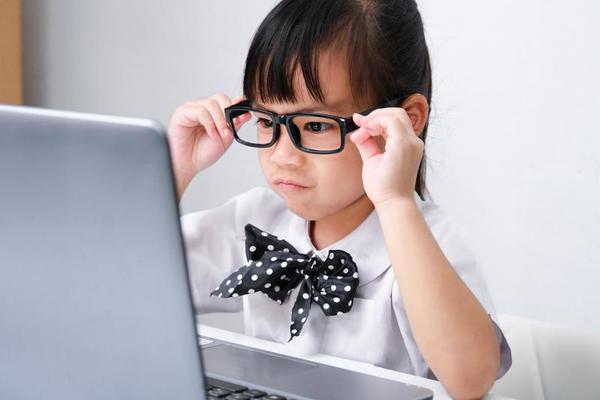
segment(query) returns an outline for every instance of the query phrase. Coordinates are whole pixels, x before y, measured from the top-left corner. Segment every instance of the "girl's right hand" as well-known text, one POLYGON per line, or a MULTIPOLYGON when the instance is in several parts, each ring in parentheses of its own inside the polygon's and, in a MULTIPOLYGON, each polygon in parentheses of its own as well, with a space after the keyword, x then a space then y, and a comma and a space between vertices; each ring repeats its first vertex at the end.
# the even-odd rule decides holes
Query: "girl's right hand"
MULTIPOLYGON (((225 120, 224 108, 243 100, 243 95, 232 99, 221 93, 208 98, 187 102, 179 106, 174 113, 171 119, 168 130, 168 138, 175 177, 177 185, 177 191, 180 198, 188 184, 196 174, 212 165, 222 156, 232 143, 233 139, 233 133, 225 120)), ((250 114, 244 114, 234 120, 235 128, 239 129, 242 124, 250 119, 250 114)))

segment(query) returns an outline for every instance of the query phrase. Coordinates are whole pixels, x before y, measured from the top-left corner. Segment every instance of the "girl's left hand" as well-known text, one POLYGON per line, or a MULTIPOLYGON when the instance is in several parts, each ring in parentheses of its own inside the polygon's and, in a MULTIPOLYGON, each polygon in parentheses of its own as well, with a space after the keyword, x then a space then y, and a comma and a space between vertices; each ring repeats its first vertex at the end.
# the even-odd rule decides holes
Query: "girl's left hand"
POLYGON ((360 127, 350 135, 351 140, 357 147, 363 161, 362 179, 366 193, 376 207, 391 198, 403 198, 414 202, 414 193, 417 174, 424 150, 424 143, 415 133, 410 118, 404 109, 396 107, 376 109, 366 116, 357 113, 353 114, 353 120, 360 127), (385 138, 385 148, 383 152, 376 140, 377 135, 385 138))

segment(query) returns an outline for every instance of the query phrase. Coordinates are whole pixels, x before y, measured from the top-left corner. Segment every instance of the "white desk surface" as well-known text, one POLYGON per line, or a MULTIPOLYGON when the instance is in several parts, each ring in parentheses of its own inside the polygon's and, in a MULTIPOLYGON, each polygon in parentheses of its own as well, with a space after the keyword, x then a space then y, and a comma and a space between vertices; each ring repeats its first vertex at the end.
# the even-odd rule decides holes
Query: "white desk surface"
MULTIPOLYGON (((280 354, 285 354, 308 360, 341 368, 348 369, 376 376, 399 381, 428 388, 433 391, 435 400, 447 400, 451 399, 446 391, 441 384, 437 381, 375 366, 371 364, 345 359, 323 354, 315 354, 308 356, 293 353, 282 344, 252 337, 207 325, 198 324, 198 331, 200 335, 232 343, 251 347, 280 354)), ((486 400, 510 400, 510 398, 490 393, 482 399, 486 400)))

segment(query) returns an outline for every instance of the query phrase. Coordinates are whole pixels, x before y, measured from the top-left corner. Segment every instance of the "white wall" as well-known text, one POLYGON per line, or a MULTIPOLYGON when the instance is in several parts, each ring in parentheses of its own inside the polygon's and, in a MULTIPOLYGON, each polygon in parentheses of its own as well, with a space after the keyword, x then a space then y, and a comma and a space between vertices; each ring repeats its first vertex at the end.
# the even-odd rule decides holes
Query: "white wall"
MULTIPOLYGON (((600 60, 596 39, 600 34, 596 16, 600 14, 600 4, 590 1, 561 2, 552 0, 484 2, 475 0, 424 0, 420 3, 433 60, 434 86, 433 113, 427 146, 429 187, 435 201, 447 210, 466 230, 473 250, 478 254, 498 311, 600 330, 600 270, 600 130, 597 120, 600 60)), ((208 96, 221 91, 233 96, 240 93, 245 55, 253 32, 276 1, 129 0, 125 1, 24 0, 24 87, 26 104, 55 108, 156 118, 166 125, 174 108, 186 100, 208 96)), ((181 202, 183 213, 215 206, 231 196, 263 182, 254 151, 234 145, 224 158, 195 180, 181 202)))
POLYGON ((449 1, 423 1, 423 12, 434 59, 437 113, 431 151, 432 165, 431 183, 435 199, 462 222, 470 233, 472 245, 480 255, 483 267, 499 310, 540 319, 600 329, 600 269, 600 126, 595 116, 599 108, 600 56, 597 38, 600 32, 595 16, 600 15, 600 4, 590 1, 449 1))

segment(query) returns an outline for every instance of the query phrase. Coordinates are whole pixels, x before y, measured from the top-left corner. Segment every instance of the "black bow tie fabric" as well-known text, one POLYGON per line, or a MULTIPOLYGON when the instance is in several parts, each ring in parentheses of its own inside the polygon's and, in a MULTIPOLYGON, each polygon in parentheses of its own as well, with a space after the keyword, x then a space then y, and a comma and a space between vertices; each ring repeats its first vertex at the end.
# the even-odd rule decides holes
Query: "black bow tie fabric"
POLYGON ((300 284, 300 288, 292 312, 290 331, 290 340, 299 335, 306 320, 313 302, 319 305, 325 316, 339 315, 350 311, 359 281, 358 269, 350 254, 341 250, 331 250, 324 261, 318 256, 299 253, 292 245, 285 240, 263 231, 251 224, 245 225, 247 263, 224 279, 210 294, 220 297, 234 297, 261 292, 280 304, 286 301, 291 291, 300 284))

